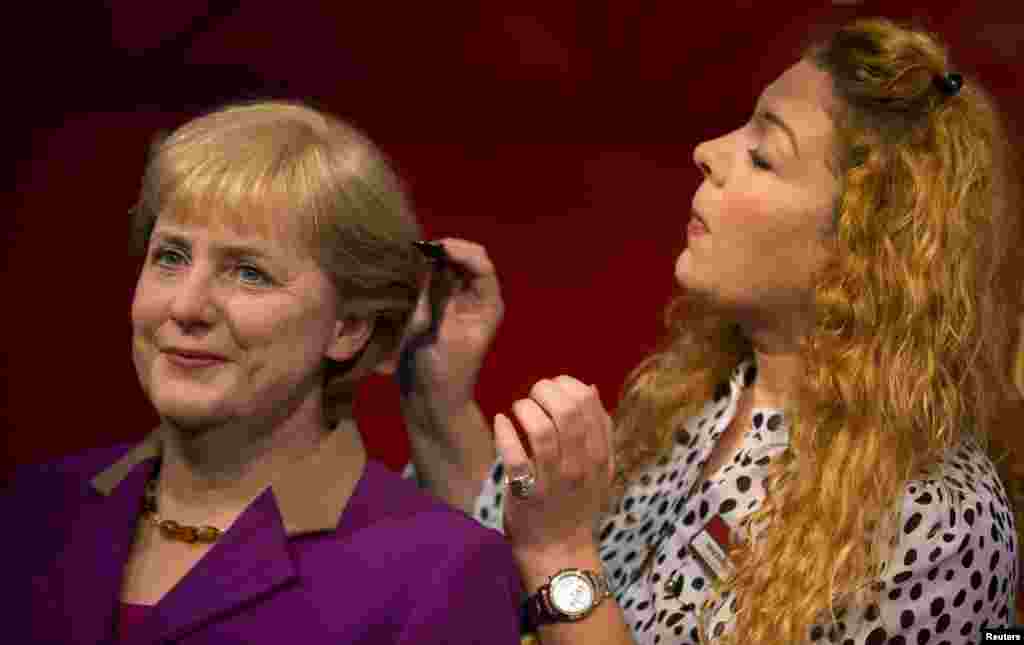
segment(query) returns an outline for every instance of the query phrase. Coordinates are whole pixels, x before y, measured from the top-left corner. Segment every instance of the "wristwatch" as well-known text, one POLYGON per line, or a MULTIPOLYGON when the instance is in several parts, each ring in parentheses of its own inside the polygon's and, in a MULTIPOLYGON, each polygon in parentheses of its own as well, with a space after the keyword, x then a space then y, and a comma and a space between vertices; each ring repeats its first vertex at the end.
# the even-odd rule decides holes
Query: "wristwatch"
POLYGON ((525 604, 526 620, 531 628, 545 624, 577 621, 586 617, 606 598, 612 595, 606 578, 603 574, 588 570, 568 568, 560 571, 553 576, 535 593, 528 598, 525 604))

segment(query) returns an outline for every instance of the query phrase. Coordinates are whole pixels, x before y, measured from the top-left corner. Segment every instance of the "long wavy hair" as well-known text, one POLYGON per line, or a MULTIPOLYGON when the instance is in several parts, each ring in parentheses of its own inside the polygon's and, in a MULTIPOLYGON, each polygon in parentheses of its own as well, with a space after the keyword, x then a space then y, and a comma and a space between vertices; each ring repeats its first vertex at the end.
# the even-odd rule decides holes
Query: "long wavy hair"
MULTIPOLYGON (((1012 429, 998 421, 1020 402, 1013 375, 1024 385, 1023 359, 1017 351, 1024 284, 1024 230, 1019 217, 1020 175, 1010 138, 994 104, 975 79, 967 77, 958 95, 948 97, 934 81, 953 69, 945 48, 930 33, 881 19, 853 21, 803 55, 830 75, 840 108, 834 114, 835 152, 841 183, 827 265, 815 278, 815 326, 801 348, 807 375, 789 402, 790 447, 772 466, 766 503, 744 523, 759 527, 757 537, 735 548, 736 574, 724 587, 734 591, 739 609, 735 629, 722 638, 730 642, 803 642, 811 626, 870 595, 896 527, 895 515, 906 481, 968 435, 987 445, 1006 482, 1013 465, 1005 455, 1012 429)), ((663 345, 630 373, 617 410, 618 491, 653 459, 669 452, 679 419, 695 413, 753 348, 739 326, 706 301, 686 292, 669 302, 663 345)))

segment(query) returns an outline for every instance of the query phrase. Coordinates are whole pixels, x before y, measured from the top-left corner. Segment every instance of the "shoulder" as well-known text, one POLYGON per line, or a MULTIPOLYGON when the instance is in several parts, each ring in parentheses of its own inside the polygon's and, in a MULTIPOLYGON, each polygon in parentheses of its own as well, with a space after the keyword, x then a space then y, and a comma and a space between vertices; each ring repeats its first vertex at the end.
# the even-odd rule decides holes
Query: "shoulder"
POLYGON ((347 525, 347 531, 376 530, 414 531, 415 540, 410 540, 419 549, 435 547, 451 549, 454 544, 471 544, 496 547, 500 550, 510 549, 500 533, 482 525, 472 517, 417 487, 414 481, 406 479, 375 460, 368 460, 364 473, 343 516, 343 525, 347 525))
POLYGON ((103 499, 90 485, 90 479, 125 454, 133 446, 127 444, 117 446, 95 449, 37 464, 18 467, 0 494, 0 517, 15 518, 18 525, 33 527, 30 531, 6 531, 2 543, 9 551, 22 554, 12 564, 14 577, 34 575, 33 570, 51 559, 53 554, 61 552, 75 534, 71 526, 77 517, 83 517, 83 501, 103 499))
POLYGON ((38 499, 39 495, 48 495, 59 494, 70 489, 79 490, 81 485, 87 482, 123 456, 132 448, 133 444, 126 443, 90 449, 76 454, 62 456, 48 461, 20 466, 14 469, 3 492, 3 498, 8 501, 28 496, 38 499))
POLYGON ((901 519, 900 541, 908 547, 934 545, 944 542, 973 543, 988 550, 1014 553, 1017 547, 1014 517, 1002 484, 990 459, 975 441, 967 438, 930 467, 920 472, 907 483, 900 503, 901 519))
POLYGON ((1015 602, 1017 541, 1014 517, 994 467, 982 448, 968 438, 907 483, 900 505, 900 515, 897 540, 883 571, 882 607, 875 617, 892 627, 900 625, 937 634, 974 633, 983 626, 997 626, 1012 623, 1015 602))
POLYGON ((482 526, 468 515, 431 496, 380 463, 370 460, 344 513, 334 538, 344 542, 345 563, 344 579, 386 580, 386 587, 367 583, 362 592, 376 609, 365 620, 401 624, 402 635, 396 642, 441 642, 453 623, 437 617, 455 613, 460 616, 459 629, 468 642, 518 642, 518 605, 521 583, 512 550, 500 533, 482 526))

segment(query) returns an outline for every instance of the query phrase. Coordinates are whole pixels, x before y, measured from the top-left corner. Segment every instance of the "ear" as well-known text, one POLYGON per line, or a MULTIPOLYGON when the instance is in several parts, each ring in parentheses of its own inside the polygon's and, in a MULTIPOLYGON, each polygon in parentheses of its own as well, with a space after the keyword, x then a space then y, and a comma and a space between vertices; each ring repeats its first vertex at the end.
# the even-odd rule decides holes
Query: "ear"
POLYGON ((326 352, 327 357, 337 362, 345 362, 358 355, 370 340, 374 330, 374 320, 351 317, 336 321, 334 337, 326 352))

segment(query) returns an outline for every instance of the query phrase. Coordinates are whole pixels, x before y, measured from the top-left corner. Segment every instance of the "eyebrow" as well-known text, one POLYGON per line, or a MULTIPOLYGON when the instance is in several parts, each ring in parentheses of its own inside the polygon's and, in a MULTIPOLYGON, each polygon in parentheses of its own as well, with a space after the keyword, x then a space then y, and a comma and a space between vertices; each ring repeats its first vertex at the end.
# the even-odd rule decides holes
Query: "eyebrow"
POLYGON ((790 126, 780 117, 776 113, 766 110, 760 113, 761 118, 768 123, 773 125, 782 130, 787 134, 789 138, 796 156, 799 158, 800 156, 796 135, 790 126))
MULTIPOLYGON (((256 246, 245 244, 211 244, 213 248, 218 254, 233 258, 244 257, 270 258, 270 253, 256 246)), ((178 233, 163 231, 156 231, 153 236, 163 242, 191 249, 191 241, 185 236, 178 233)))

